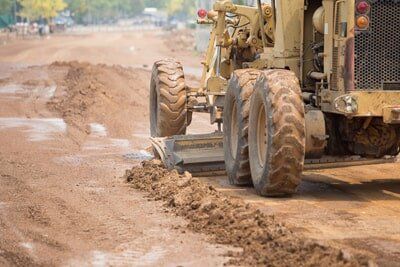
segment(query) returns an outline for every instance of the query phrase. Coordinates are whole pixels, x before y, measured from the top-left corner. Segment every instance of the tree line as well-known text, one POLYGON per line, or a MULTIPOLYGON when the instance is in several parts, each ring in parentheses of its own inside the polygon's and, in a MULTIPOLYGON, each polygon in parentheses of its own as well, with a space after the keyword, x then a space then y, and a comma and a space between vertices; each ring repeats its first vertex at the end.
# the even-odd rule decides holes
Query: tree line
POLYGON ((50 20, 55 17, 63 10, 69 10, 72 15, 77 22, 82 22, 85 18, 106 20, 131 17, 139 14, 143 11, 145 7, 155 7, 159 9, 164 10, 171 16, 189 17, 194 15, 196 0, 0 0, 0 14, 14 14, 19 17, 31 20, 45 19, 50 20))

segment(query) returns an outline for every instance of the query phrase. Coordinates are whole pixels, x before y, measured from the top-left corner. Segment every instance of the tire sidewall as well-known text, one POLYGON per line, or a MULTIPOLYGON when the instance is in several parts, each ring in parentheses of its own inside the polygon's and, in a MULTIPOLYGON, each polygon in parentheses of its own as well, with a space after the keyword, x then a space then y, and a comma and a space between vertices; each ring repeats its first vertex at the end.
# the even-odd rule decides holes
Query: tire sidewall
POLYGON ((241 148, 246 145, 246 141, 242 133, 242 131, 245 126, 241 108, 243 104, 243 101, 241 97, 241 91, 242 89, 240 85, 238 76, 235 73, 230 80, 228 90, 225 96, 224 113, 224 122, 223 127, 224 133, 224 143, 225 163, 228 176, 229 180, 231 184, 249 184, 249 182, 239 182, 236 175, 239 170, 240 165, 239 163, 244 160, 244 156, 241 152, 241 148), (238 135, 238 142, 236 150, 236 158, 232 155, 231 144, 231 131, 233 108, 236 101, 236 119, 238 124, 239 130, 238 135))
POLYGON ((249 122, 249 158, 258 160, 250 160, 250 164, 253 184, 257 192, 262 195, 264 194, 270 182, 269 179, 270 165, 271 159, 272 139, 274 132, 272 118, 272 109, 271 102, 268 95, 269 93, 268 83, 264 74, 256 81, 253 94, 251 98, 249 122), (266 156, 265 154, 266 161, 262 167, 259 162, 257 133, 258 129, 258 121, 259 111, 261 107, 265 108, 267 131, 267 143, 266 156), (265 176, 265 180, 261 178, 265 176))
POLYGON ((187 97, 186 90, 184 87, 177 91, 178 84, 178 80, 175 80, 177 75, 183 79, 183 86, 184 84, 184 76, 183 69, 180 63, 172 59, 166 59, 155 62, 153 66, 150 84, 150 105, 149 109, 150 123, 150 133, 152 137, 162 137, 174 135, 186 134, 186 129, 188 125, 188 113, 186 105, 187 103, 187 97), (171 106, 176 105, 177 101, 170 102, 168 97, 162 95, 167 93, 170 96, 177 97, 181 92, 185 92, 185 103, 184 107, 178 108, 173 108, 172 112, 165 112, 163 108, 171 109, 171 106), (179 125, 174 122, 177 118, 171 118, 171 113, 179 113, 179 114, 185 113, 184 120, 180 120, 179 125), (172 82, 177 84, 171 86, 161 79, 159 75, 164 75, 163 78, 168 77, 172 82), (173 69, 173 73, 169 72, 173 69), (166 88, 166 92, 162 91, 166 88))
POLYGON ((155 65, 153 68, 150 86, 150 105, 149 110, 150 114, 150 127, 151 137, 157 137, 161 134, 158 132, 159 118, 159 114, 160 110, 159 99, 160 98, 159 91, 158 71, 155 65))

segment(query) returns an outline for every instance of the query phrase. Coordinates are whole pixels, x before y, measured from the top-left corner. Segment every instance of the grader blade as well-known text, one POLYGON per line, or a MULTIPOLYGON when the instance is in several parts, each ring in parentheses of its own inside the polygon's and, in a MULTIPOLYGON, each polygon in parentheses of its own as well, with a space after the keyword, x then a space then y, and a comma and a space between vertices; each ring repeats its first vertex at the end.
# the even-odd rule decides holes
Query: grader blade
POLYGON ((381 158, 366 158, 358 156, 337 157, 331 156, 325 156, 320 159, 306 159, 305 161, 304 170, 308 171, 326 169, 331 169, 347 167, 367 165, 372 165, 392 163, 397 163, 397 157, 393 156, 388 156, 381 158))
POLYGON ((217 175, 225 173, 225 168, 223 146, 223 133, 213 133, 211 134, 181 135, 176 135, 171 137, 155 138, 150 138, 153 147, 155 151, 161 159, 167 169, 176 169, 181 173, 185 171, 188 171, 197 175, 217 175))
MULTIPOLYGON (((213 133, 211 134, 177 135, 170 137, 160 137, 150 138, 153 147, 156 154, 160 157, 166 168, 170 170, 175 169, 182 174, 185 170, 198 176, 225 175, 225 167, 223 145, 223 133, 213 133)), ((339 157, 325 156, 319 159, 305 159, 304 171, 308 171, 326 169, 332 169, 345 167, 391 163, 397 162, 397 158, 389 156, 377 159, 365 158, 358 156, 339 157)))

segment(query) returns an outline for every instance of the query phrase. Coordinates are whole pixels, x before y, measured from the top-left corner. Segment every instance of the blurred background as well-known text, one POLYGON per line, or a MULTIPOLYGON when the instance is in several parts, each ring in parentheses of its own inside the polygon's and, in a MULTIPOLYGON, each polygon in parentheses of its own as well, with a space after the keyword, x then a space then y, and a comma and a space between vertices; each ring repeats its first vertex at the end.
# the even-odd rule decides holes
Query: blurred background
MULTIPOLYGON (((148 29, 157 28, 169 31, 188 29, 194 29, 192 33, 195 40, 195 48, 200 51, 204 50, 208 42, 209 26, 196 26, 196 9, 201 8, 211 9, 215 0, 0 0, 0 27, 2 42, 14 37, 26 38, 38 36, 46 36, 57 33, 132 31, 140 29, 148 29)), ((234 3, 254 5, 255 0, 236 0, 234 3)))

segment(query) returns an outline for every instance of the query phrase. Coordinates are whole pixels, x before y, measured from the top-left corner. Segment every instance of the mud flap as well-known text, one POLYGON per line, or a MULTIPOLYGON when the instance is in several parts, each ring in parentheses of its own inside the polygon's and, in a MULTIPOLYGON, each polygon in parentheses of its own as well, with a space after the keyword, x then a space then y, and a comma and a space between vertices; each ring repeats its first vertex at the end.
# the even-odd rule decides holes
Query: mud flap
POLYGON ((176 169, 181 173, 185 171, 188 171, 197 175, 225 175, 225 168, 223 146, 223 133, 213 133, 211 134, 179 135, 162 138, 150 138, 153 148, 161 159, 167 169, 176 169))

